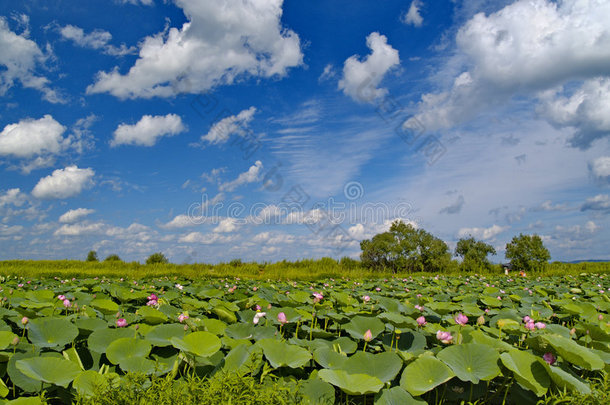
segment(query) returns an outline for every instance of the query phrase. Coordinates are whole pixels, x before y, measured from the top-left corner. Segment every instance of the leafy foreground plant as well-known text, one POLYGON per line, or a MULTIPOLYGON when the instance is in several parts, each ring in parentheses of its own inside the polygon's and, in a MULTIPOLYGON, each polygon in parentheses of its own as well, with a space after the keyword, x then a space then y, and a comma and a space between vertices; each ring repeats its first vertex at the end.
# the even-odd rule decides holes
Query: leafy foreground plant
POLYGON ((268 377, 262 384, 254 377, 240 375, 236 373, 219 373, 208 379, 195 376, 179 380, 168 377, 154 377, 150 379, 144 374, 129 374, 124 376, 116 387, 97 388, 93 396, 88 398, 80 397, 75 402, 80 405, 154 404, 159 405, 168 404, 232 404, 236 405, 259 404, 297 404, 301 402, 301 397, 297 391, 280 383, 274 383, 268 377))

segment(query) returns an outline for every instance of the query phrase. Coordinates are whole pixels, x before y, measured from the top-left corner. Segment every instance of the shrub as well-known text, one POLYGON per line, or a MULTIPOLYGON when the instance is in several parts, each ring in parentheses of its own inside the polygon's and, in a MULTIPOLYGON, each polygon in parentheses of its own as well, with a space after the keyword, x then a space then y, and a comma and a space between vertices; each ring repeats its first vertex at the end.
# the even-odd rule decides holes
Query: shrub
POLYGON ((87 262, 98 262, 99 260, 97 254, 97 252, 92 250, 93 251, 89 251, 89 252, 86 259, 87 262))
POLYGON ((164 254, 160 252, 157 252, 152 254, 147 258, 146 263, 147 265, 154 264, 165 264, 169 263, 169 261, 164 254))

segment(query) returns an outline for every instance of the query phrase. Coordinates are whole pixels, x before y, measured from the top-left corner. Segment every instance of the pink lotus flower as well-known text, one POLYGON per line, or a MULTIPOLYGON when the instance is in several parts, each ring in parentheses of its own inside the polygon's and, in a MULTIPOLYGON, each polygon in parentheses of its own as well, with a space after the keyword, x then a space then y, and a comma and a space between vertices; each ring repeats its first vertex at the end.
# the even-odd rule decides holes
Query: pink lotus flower
POLYGON ((158 298, 154 293, 147 297, 147 299, 150 301, 157 301, 158 299, 158 298))
POLYGON ((71 307, 71 303, 68 299, 64 299, 63 302, 64 307, 67 308, 71 307))
POLYGON ((185 321, 187 319, 189 319, 189 316, 183 313, 181 313, 178 317, 179 322, 181 323, 185 321))
POLYGON ((530 331, 535 330, 535 323, 532 321, 525 323, 525 328, 530 331))
POLYGON ((379 291, 380 293, 381 289, 380 287, 376 287, 375 289, 378 293, 379 291))
POLYGON ((369 329, 364 333, 363 338, 365 341, 366 342, 370 342, 372 339, 373 338, 371 330, 369 329))
POLYGON ((419 305, 415 305, 415 308, 419 310, 419 311, 423 311, 424 308, 423 307, 419 305))
POLYGON ((525 323, 529 323, 527 322, 533 321, 529 316, 525 316, 524 318, 523 316, 523 322, 525 323))
POLYGON ((416 319, 416 321, 419 327, 426 325, 427 323, 427 322, 424 316, 421 316, 416 319))
POLYGON ((260 305, 257 304, 255 307, 256 312, 257 311, 260 311, 261 309, 260 305))
POLYGON ((287 323, 287 318, 284 312, 280 312, 279 314, 278 312, 277 318, 278 322, 283 325, 287 323))
POLYGON ((67 298, 63 295, 58 295, 57 298, 59 300, 63 301, 67 298))
POLYGON ((153 300, 149 300, 146 305, 149 306, 156 306, 158 305, 158 301, 155 299, 153 300))
POLYGON ((123 318, 119 318, 118 320, 117 318, 116 325, 118 327, 126 327, 128 325, 127 321, 123 318))
POLYGON ((539 329, 544 329, 546 328, 546 324, 542 322, 536 322, 535 325, 536 328, 539 329))
POLYGON ((22 316, 21 322, 23 326, 24 324, 24 326, 29 322, 29 318, 24 316, 23 318, 22 316))
POLYGON ((322 300, 324 298, 322 294, 318 293, 313 293, 314 298, 317 299, 318 299, 318 301, 322 300))
POLYGON ((604 319, 603 315, 601 314, 598 315, 598 320, 601 321, 604 319))
POLYGON ((439 330, 436 335, 437 339, 441 341, 442 343, 447 344, 451 343, 453 339, 453 337, 450 332, 443 331, 439 330))
POLYGON ((370 300, 371 299, 370 296, 366 295, 363 297, 363 301, 366 303, 368 303, 370 300))
POLYGON ((549 365, 553 365, 556 361, 557 360, 555 356, 552 353, 548 352, 543 355, 543 357, 544 361, 548 363, 549 365))
POLYGON ((468 321, 468 317, 460 313, 455 318, 455 322, 460 325, 466 325, 468 321))

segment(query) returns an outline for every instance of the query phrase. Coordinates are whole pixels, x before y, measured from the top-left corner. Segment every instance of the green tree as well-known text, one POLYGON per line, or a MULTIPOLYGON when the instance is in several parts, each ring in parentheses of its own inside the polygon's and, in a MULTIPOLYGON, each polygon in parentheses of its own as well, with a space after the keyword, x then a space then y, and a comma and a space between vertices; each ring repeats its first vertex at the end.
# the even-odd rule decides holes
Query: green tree
POLYGON ((111 254, 104 259, 105 262, 118 261, 122 261, 122 259, 116 254, 111 254))
POLYGON ((89 252, 86 259, 87 262, 98 262, 99 260, 97 254, 97 252, 92 250, 93 251, 89 251, 89 252))
POLYGON ((475 240, 473 237, 468 238, 463 238, 458 241, 455 251, 455 255, 462 258, 462 262, 460 265, 460 270, 467 271, 473 271, 477 272, 484 271, 492 271, 493 266, 487 257, 489 254, 496 255, 496 251, 494 247, 484 242, 475 240))
POLYGON ((422 229, 417 229, 410 224, 406 224, 401 221, 395 221, 391 226, 389 231, 376 235, 371 239, 361 241, 361 260, 363 265, 375 270, 390 269, 395 272, 403 270, 413 272, 427 271, 432 272, 446 271, 451 262, 451 255, 445 242, 422 229))
POLYGON ((152 264, 165 264, 169 262, 168 260, 163 253, 159 252, 157 252, 152 254, 147 258, 146 263, 147 265, 152 264))
POLYGON ((507 243, 505 256, 512 264, 514 269, 529 272, 538 272, 544 270, 548 263, 551 257, 549 251, 544 245, 539 235, 525 235, 521 234, 512 238, 511 242, 507 243))

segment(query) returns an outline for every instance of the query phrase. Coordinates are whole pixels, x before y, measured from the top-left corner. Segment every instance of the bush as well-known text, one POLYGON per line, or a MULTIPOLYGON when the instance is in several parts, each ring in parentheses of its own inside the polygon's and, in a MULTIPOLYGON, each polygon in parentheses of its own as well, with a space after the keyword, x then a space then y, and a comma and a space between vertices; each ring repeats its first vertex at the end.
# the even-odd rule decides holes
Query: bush
POLYGON ((112 254, 108 256, 103 260, 106 262, 114 262, 112 261, 122 262, 122 259, 116 254, 112 254))
POLYGON ((541 272, 545 270, 551 257, 548 249, 544 246, 541 238, 537 235, 525 235, 521 234, 514 237, 506 246, 506 250, 505 257, 510 260, 515 270, 521 270, 527 272, 541 272))
POLYGON ((147 258, 146 263, 147 265, 156 264, 165 264, 169 263, 169 261, 165 256, 164 254, 160 252, 156 252, 151 255, 147 258))
POLYGON ((99 260, 97 254, 97 252, 92 250, 93 251, 89 251, 89 252, 86 259, 87 262, 98 262, 99 260))

